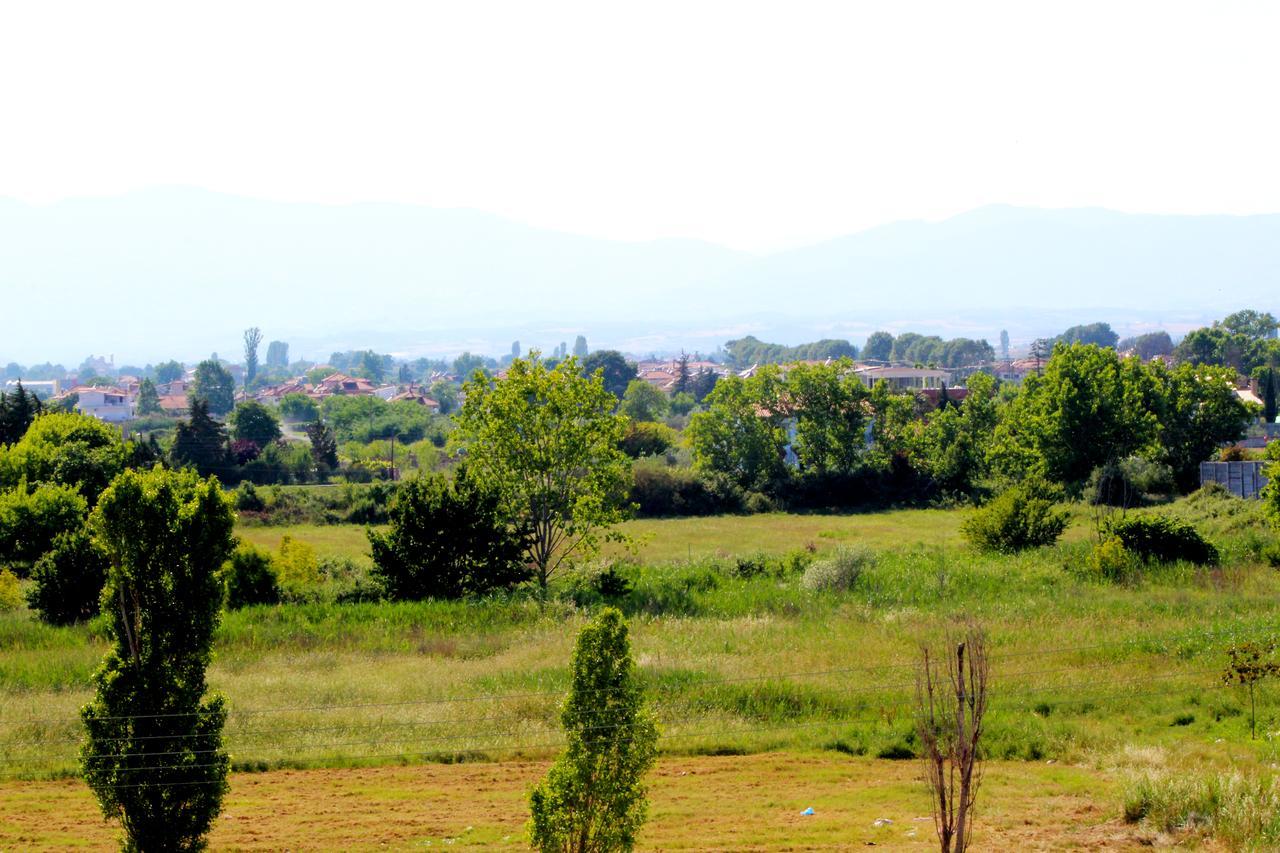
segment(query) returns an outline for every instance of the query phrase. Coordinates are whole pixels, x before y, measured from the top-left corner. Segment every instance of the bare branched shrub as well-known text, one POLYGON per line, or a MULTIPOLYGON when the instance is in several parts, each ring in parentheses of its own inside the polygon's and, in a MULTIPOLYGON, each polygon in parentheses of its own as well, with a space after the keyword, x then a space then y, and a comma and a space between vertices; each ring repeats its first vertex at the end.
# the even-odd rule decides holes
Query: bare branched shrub
POLYGON ((917 680, 916 722, 937 833, 942 853, 958 853, 967 849, 971 841, 971 812, 981 780, 979 749, 987 703, 989 666, 984 633, 971 627, 960 637, 949 640, 941 650, 923 649, 917 680))

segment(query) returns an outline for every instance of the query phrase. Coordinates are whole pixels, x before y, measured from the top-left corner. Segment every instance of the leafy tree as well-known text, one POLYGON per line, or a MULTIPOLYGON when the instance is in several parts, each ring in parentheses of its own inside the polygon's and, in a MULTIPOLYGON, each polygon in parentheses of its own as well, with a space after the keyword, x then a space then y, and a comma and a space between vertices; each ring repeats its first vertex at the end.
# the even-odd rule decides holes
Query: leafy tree
POLYGON ((1236 441, 1242 436, 1251 418, 1249 407, 1234 393, 1234 371, 1228 368, 1205 365, 1182 364, 1170 372, 1158 363, 1151 365, 1150 373, 1156 384, 1153 411, 1158 422, 1159 461, 1171 467, 1177 486, 1186 493, 1199 486, 1199 464, 1209 459, 1224 444, 1236 441))
POLYGON ((1108 323, 1102 322, 1097 322, 1090 324, 1073 326, 1066 330, 1057 340, 1067 344, 1090 344, 1105 348, 1109 347, 1114 348, 1120 338, 1112 329, 1108 323))
POLYGON ((1069 519, 1068 514, 1055 509, 1052 501, 1038 496, 1025 486, 1014 486, 974 513, 961 524, 961 532, 970 543, 980 550, 1008 553, 1054 544, 1065 530, 1069 519))
POLYGON ((279 421, 273 412, 262 404, 252 400, 248 400, 237 405, 229 419, 232 437, 236 440, 253 442, 260 448, 280 439, 282 435, 279 421))
POLYGON ((226 429, 211 417, 207 405, 199 399, 193 401, 189 420, 178 424, 170 451, 170 460, 175 467, 192 467, 203 476, 225 472, 230 466, 226 429))
POLYGON ((665 424, 641 421, 629 421, 624 434, 619 444, 620 449, 632 459, 664 453, 676 444, 677 433, 665 424))
POLYGON ((126 471, 102 495, 90 523, 110 562, 102 601, 109 604, 106 632, 112 647, 94 677, 96 696, 81 712, 88 736, 81 752, 81 770, 107 818, 120 820, 126 832, 126 849, 142 851, 189 851, 201 849, 227 789, 228 757, 221 744, 227 710, 221 696, 206 697, 206 673, 224 596, 218 570, 233 551, 234 512, 215 480, 201 480, 194 473, 154 469, 149 472, 126 471))
POLYGON ((311 454, 315 464, 322 477, 329 472, 337 469, 339 464, 336 439, 332 430, 322 422, 318 420, 306 425, 305 431, 310 441, 311 454))
POLYGON ((191 400, 203 402, 207 407, 208 412, 214 415, 225 415, 234 408, 235 387, 234 378, 217 360, 206 360, 197 365, 192 388, 190 394, 191 400))
POLYGON ((358 374, 376 383, 382 382, 386 374, 387 366, 385 358, 369 349, 361 353, 358 374))
POLYGON ((674 393, 670 401, 669 407, 672 414, 679 415, 686 415, 697 405, 697 401, 692 394, 686 391, 674 393))
POLYGON ((226 608, 232 610, 259 604, 274 604, 280 601, 281 591, 271 555, 251 545, 241 544, 233 553, 221 571, 221 577, 226 589, 226 608))
POLYGON ((441 475, 415 477, 402 483, 390 508, 390 528, 384 533, 368 530, 375 572, 392 599, 457 598, 466 595, 511 587, 527 579, 530 573, 523 560, 526 544, 524 534, 512 524, 502 504, 501 496, 471 480, 463 469, 451 484, 441 475))
POLYGON ((1262 340, 1275 338, 1280 327, 1280 323, 1274 315, 1254 310, 1242 310, 1229 315, 1220 322, 1221 327, 1230 333, 1243 335, 1248 338, 1255 340, 1262 340))
POLYGON ((682 352, 677 362, 677 376, 672 388, 673 394, 692 393, 691 382, 692 384, 692 375, 689 366, 690 359, 687 353, 682 352))
POLYGON ((720 381, 708 397, 706 410, 693 415, 687 431, 695 465, 699 470, 724 474, 742 488, 755 491, 768 490, 783 477, 783 452, 786 441, 777 394, 780 383, 780 374, 775 366, 767 366, 748 379, 732 376, 720 381))
POLYGON ((280 412, 287 420, 306 422, 313 421, 319 417, 319 409, 314 401, 304 393, 295 392, 283 395, 279 403, 280 412))
POLYGON ((869 395, 863 383, 851 373, 852 362, 845 360, 834 364, 795 366, 786 377, 785 388, 786 409, 795 417, 795 435, 793 446, 802 471, 820 474, 849 474, 860 465, 865 442, 866 420, 864 407, 869 395))
POLYGON ((453 373, 461 380, 468 380, 476 370, 484 370, 486 366, 485 359, 482 357, 465 351, 453 362, 453 373))
POLYGON ((43 483, 29 489, 24 485, 0 493, 0 562, 18 566, 30 566, 50 550, 59 536, 82 527, 88 514, 88 503, 73 486, 49 483, 43 483))
POLYGON ((520 342, 517 340, 511 344, 510 354, 512 359, 519 358, 522 353, 520 342))
POLYGON ((602 374, 605 389, 619 400, 624 396, 629 383, 637 377, 637 369, 634 363, 627 362, 624 356, 616 350, 598 350, 589 354, 582 362, 583 375, 592 376, 598 372, 602 374))
POLYGON ((258 327, 252 327, 244 331, 245 384, 247 388, 253 383, 257 376, 258 364, 258 349, 262 340, 262 333, 258 327))
POLYGON ((117 429, 94 418, 74 413, 52 413, 43 415, 35 420, 20 441, 7 448, 0 448, 0 488, 14 488, 24 479, 28 484, 49 483, 65 485, 77 489, 91 505, 106 486, 125 467, 128 451, 117 429))
POLYGON ((53 541, 52 546, 34 565, 31 575, 33 583, 27 594, 29 608, 39 613, 43 621, 56 625, 66 625, 90 619, 98 614, 100 598, 108 568, 107 554, 91 537, 82 526, 59 534, 53 541))
POLYGON ((966 399, 958 405, 953 404, 931 416, 921 432, 919 449, 924 468, 942 491, 952 493, 973 494, 988 472, 988 456, 998 417, 995 380, 987 374, 975 373, 970 377, 966 399))
POLYGON ((656 421, 665 416, 668 409, 668 400, 663 392, 641 379, 633 379, 627 385, 620 411, 633 421, 656 421))
POLYGON ((1113 349, 1081 344, 1057 344, 1042 376, 1028 376, 1021 394, 1004 410, 993 447, 997 468, 1015 481, 1036 476, 1077 490, 1094 469, 1152 448, 1157 435, 1156 384, 1137 359, 1121 360, 1113 349))
POLYGON ((694 375, 688 386, 689 392, 699 404, 710 394, 719 380, 719 376, 711 370, 704 368, 694 375))
POLYGON ((1222 676, 1225 685, 1240 685, 1246 687, 1249 697, 1251 739, 1256 739, 1256 686, 1258 682, 1280 676, 1280 664, 1274 660, 1275 644, 1270 642, 1245 641, 1232 645, 1228 650, 1229 663, 1222 676))
POLYGON ((14 393, 0 393, 0 446, 16 443, 21 439, 37 416, 43 412, 43 406, 36 394, 26 391, 19 380, 14 393))
POLYGON ((466 383, 454 441, 467 453, 469 473, 480 487, 500 493, 505 509, 529 535, 528 557, 543 591, 551 577, 572 555, 595 550, 601 533, 625 518, 629 463, 617 446, 627 419, 612 412, 617 402, 604 387, 601 376, 583 376, 573 356, 549 371, 533 351, 528 359, 515 359, 504 380, 491 382, 478 377, 466 383))
POLYGON ((888 361, 893 354, 894 339, 893 335, 885 331, 876 331, 869 336, 862 350, 862 356, 864 360, 888 361))
POLYGON ((446 415, 453 413, 458 407, 460 400, 458 392, 458 386, 444 380, 439 380, 430 386, 429 393, 431 398, 436 400, 439 405, 439 414, 446 415))
POLYGON ((1174 351, 1174 346, 1171 338, 1166 331, 1158 331, 1141 335, 1134 339, 1132 348, 1137 356, 1145 362, 1159 356, 1170 356, 1174 351))
POLYGON ((155 366, 155 377, 158 384, 167 384, 181 378, 185 372, 185 368, 183 364, 175 360, 161 362, 155 366))
POLYGON ((1010 337, 1008 331, 1002 329, 1000 333, 1000 344, 1001 358, 1007 361, 1010 357, 1010 337))
POLYGON ((797 361, 848 358, 856 357, 857 349, 848 340, 826 339, 791 347, 785 345, 762 342, 753 336, 726 342, 725 348, 730 364, 741 369, 756 364, 783 364, 797 361))
POLYGON ((583 335, 578 335, 575 340, 573 347, 573 356, 581 361, 586 358, 589 353, 587 341, 583 335))
POLYGON ((280 341, 271 341, 268 345, 265 361, 267 367, 278 369, 287 369, 289 364, 289 358, 288 353, 289 347, 288 343, 280 341))
POLYGON ((143 416, 161 413, 161 408, 159 398, 155 384, 151 379, 143 379, 139 386, 137 405, 138 414, 143 416))
POLYGON ((642 689, 635 673, 625 621, 617 610, 607 606, 580 632, 572 659, 572 687, 560 717, 567 737, 566 748, 530 796, 532 846, 542 851, 628 851, 634 848, 636 836, 647 816, 647 795, 641 780, 656 760, 656 726, 644 707, 642 689))

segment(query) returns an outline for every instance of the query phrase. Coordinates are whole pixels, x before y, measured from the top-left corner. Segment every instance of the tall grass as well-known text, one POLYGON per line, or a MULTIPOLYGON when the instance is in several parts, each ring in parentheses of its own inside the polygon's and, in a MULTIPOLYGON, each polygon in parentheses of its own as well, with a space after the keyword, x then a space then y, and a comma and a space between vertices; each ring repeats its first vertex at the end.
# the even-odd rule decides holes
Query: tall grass
POLYGON ((1207 836, 1226 843, 1235 849, 1275 849, 1280 846, 1280 779, 1269 773, 1240 771, 1201 773, 1167 770, 1142 772, 1127 783, 1124 790, 1124 814, 1127 821, 1147 825, 1161 832, 1207 836))

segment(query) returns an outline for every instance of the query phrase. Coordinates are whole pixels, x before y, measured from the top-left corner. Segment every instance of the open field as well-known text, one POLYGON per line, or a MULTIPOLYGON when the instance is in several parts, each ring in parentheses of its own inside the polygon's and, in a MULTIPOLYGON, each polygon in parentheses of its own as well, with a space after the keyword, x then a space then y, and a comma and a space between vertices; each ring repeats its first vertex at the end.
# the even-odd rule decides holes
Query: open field
MULTIPOLYGON (((868 760, 827 753, 769 753, 750 756, 663 759, 650 778, 651 818, 639 837, 645 849, 796 850, 840 847, 937 848, 917 763, 868 760), (813 806, 813 817, 799 814, 813 806)), ((500 764, 433 765, 333 771, 315 770, 233 775, 231 792, 211 838, 212 849, 405 849, 472 847, 526 849, 526 791, 546 768, 539 762, 507 762, 500 764)), ((1022 762, 1000 762, 988 768, 974 849, 1138 849, 1150 836, 1121 822, 1112 775, 1087 768, 1022 762)), ((88 789, 75 781, 9 784, 0 800, 0 849, 110 849, 117 828, 103 822, 88 789)))

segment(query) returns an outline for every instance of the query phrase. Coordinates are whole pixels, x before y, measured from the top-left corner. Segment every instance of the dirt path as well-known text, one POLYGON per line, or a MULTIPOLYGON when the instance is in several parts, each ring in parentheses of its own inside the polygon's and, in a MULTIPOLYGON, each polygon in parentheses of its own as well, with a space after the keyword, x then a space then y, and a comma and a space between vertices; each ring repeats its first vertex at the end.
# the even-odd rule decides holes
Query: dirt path
MULTIPOLYGON (((762 755, 663 759, 651 778, 651 814, 640 840, 643 849, 774 850, 934 847, 933 826, 914 762, 877 761, 828 753, 774 753, 762 755), (811 806, 814 816, 800 815, 811 806)), ((230 795, 211 839, 214 850, 429 849, 468 847, 525 848, 526 792, 546 767, 545 763, 502 763, 273 772, 233 775, 230 795)), ((1002 763, 989 765, 981 794, 975 850, 1089 849, 1118 850, 1143 847, 1139 832, 1118 820, 1119 800, 1114 781, 1089 769, 1046 764, 1002 763)), ((0 783, 0 850, 113 849, 116 825, 104 823, 88 790, 78 781, 0 783)))

